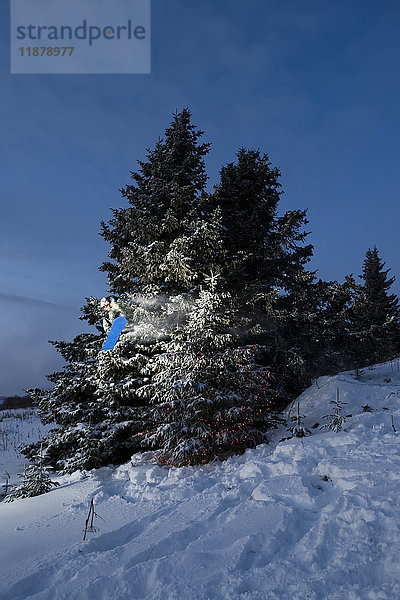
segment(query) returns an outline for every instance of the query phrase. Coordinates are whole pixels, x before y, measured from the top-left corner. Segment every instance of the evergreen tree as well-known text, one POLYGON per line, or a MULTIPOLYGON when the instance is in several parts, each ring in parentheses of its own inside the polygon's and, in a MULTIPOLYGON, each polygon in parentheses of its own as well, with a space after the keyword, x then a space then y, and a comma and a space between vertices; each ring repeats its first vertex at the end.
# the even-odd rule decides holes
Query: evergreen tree
MULTIPOLYGON (((101 346, 101 337, 93 334, 80 334, 71 342, 50 342, 61 355, 67 364, 62 371, 48 375, 47 379, 55 385, 49 390, 37 389, 27 390, 39 409, 39 415, 44 424, 57 424, 57 428, 49 432, 42 442, 44 447, 47 462, 57 469, 66 470, 66 461, 79 459, 80 454, 81 439, 85 436, 87 424, 91 419, 91 406, 95 398, 96 380, 95 356, 101 346)), ((31 459, 37 454, 40 443, 27 445, 23 450, 26 456, 31 459)))
POLYGON ((347 404, 347 403, 340 400, 339 388, 337 388, 336 395, 336 400, 328 402, 333 406, 333 412, 327 415, 325 415, 321 418, 327 419, 327 423, 320 426, 320 429, 328 429, 333 432, 337 433, 341 431, 346 421, 346 417, 341 414, 343 406, 347 404))
POLYGON ((282 216, 278 216, 277 209, 281 193, 280 173, 279 169, 272 167, 267 155, 254 150, 247 150, 242 147, 237 154, 237 162, 226 165, 220 170, 220 182, 215 186, 214 193, 203 202, 209 214, 216 209, 220 212, 222 221, 222 238, 225 251, 223 271, 227 289, 241 290, 245 289, 254 295, 254 290, 268 292, 275 287, 289 291, 299 274, 312 255, 312 245, 303 245, 308 234, 301 229, 307 222, 305 212, 300 210, 288 211, 282 216))
POLYGON ((307 352, 304 353, 308 366, 309 373, 314 377, 324 374, 333 374, 352 367, 349 337, 350 327, 349 311, 352 307, 354 299, 354 288, 355 284, 353 276, 346 276, 344 283, 340 283, 336 281, 326 282, 319 279, 314 285, 314 293, 312 302, 313 310, 304 311, 300 314, 312 314, 313 318, 307 323, 301 323, 302 335, 305 336, 309 330, 307 352))
POLYGON ((370 326, 381 326, 391 321, 398 321, 400 314, 399 300, 395 294, 388 294, 388 291, 395 281, 395 277, 388 278, 389 269, 384 270, 386 263, 381 260, 378 254, 378 249, 375 247, 367 250, 362 273, 360 277, 364 282, 362 289, 363 315, 366 323, 370 326))
MULTIPOLYGON (((110 257, 115 261, 106 263, 100 268, 108 273, 111 290, 119 294, 131 308, 128 318, 131 327, 126 327, 115 350, 107 352, 99 352, 105 337, 100 325, 102 315, 98 300, 90 297, 82 310, 82 319, 97 327, 99 334, 82 334, 70 342, 52 342, 67 363, 63 370, 47 377, 55 386, 50 390, 30 390, 45 423, 55 422, 58 426, 44 440, 47 460, 55 467, 63 471, 96 468, 105 464, 122 462, 139 450, 137 434, 149 426, 151 415, 136 391, 150 375, 149 368, 152 356, 160 352, 160 338, 171 335, 170 328, 176 326, 173 317, 163 314, 163 305, 171 294, 178 295, 190 289, 194 294, 210 270, 217 271, 221 262, 220 219, 216 210, 205 220, 200 206, 207 178, 203 158, 210 145, 197 143, 202 134, 190 123, 190 112, 185 110, 175 116, 170 128, 166 132, 165 141, 159 140, 154 151, 148 151, 148 162, 140 162, 140 172, 131 174, 135 183, 120 191, 129 203, 129 208, 117 209, 109 225, 102 224, 102 236, 111 243, 110 257)), ((25 447, 24 453, 30 457, 38 450, 36 445, 25 447)), ((176 318, 183 314, 176 311, 176 318)))
POLYGON ((400 348, 399 341, 400 328, 399 323, 400 312, 399 301, 396 295, 387 293, 394 282, 394 277, 388 278, 389 269, 384 269, 386 263, 380 259, 377 248, 367 250, 363 266, 363 270, 360 276, 364 283, 354 286, 354 302, 350 312, 351 345, 354 367, 360 367, 393 358, 398 352, 400 348))
POLYGON ((249 333, 244 339, 250 342, 255 339, 265 347, 264 359, 273 369, 288 392, 296 393, 306 383, 308 375, 307 365, 304 358, 312 344, 310 322, 316 323, 315 275, 307 271, 306 266, 312 255, 313 247, 304 243, 308 234, 303 229, 307 222, 305 212, 300 210, 288 211, 282 215, 278 216, 278 205, 281 193, 280 171, 272 166, 267 155, 254 150, 242 149, 237 154, 237 161, 221 168, 219 183, 215 187, 214 192, 206 201, 206 211, 219 210, 222 221, 222 236, 225 253, 225 263, 221 268, 223 288, 234 293, 243 316, 247 315, 249 333), (258 333, 254 339, 256 329, 258 333))
POLYGON ((204 274, 217 270, 217 263, 221 263, 221 226, 218 211, 213 211, 207 220, 203 218, 201 206, 206 194, 205 189, 207 179, 204 160, 210 145, 206 143, 200 145, 199 140, 203 134, 191 122, 191 112, 187 109, 175 114, 170 127, 165 131, 165 138, 158 141, 154 150, 148 150, 147 162, 139 161, 140 168, 138 172, 132 172, 133 183, 120 190, 123 197, 128 201, 129 207, 113 210, 114 217, 109 224, 102 223, 102 237, 112 245, 108 256, 113 260, 104 263, 99 270, 107 272, 111 290, 116 293, 132 292, 149 294, 186 292, 202 283, 204 274))
MULTIPOLYGON (((93 469, 106 464, 123 462, 140 449, 134 436, 148 423, 149 412, 136 395, 136 389, 141 386, 148 372, 147 365, 149 358, 158 349, 149 340, 149 318, 142 302, 132 306, 132 322, 136 326, 127 330, 120 342, 113 351, 100 351, 105 335, 83 334, 78 336, 71 342, 52 342, 67 363, 62 372, 52 374, 47 377, 55 386, 49 390, 29 390, 38 407, 43 423, 56 423, 57 427, 49 432, 42 442, 45 449, 47 462, 60 471, 72 472, 78 469, 93 469)), ((100 317, 97 299, 90 298, 83 310, 87 319, 93 322, 100 317)), ((24 448, 24 454, 30 458, 37 453, 39 444, 33 444, 24 448)))
POLYGON ((152 367, 155 374, 150 383, 142 387, 138 392, 152 405, 154 425, 142 439, 143 446, 157 448, 160 463, 177 466, 200 464, 237 454, 266 440, 266 432, 276 420, 273 415, 273 408, 277 402, 277 394, 271 382, 270 370, 258 362, 263 350, 258 344, 238 348, 235 332, 239 327, 229 294, 217 294, 212 285, 210 290, 203 290, 195 301, 185 325, 177 330, 173 338, 165 343, 163 353, 155 357, 152 367))
POLYGON ((42 448, 41 445, 39 454, 33 457, 33 463, 27 466, 25 465, 24 473, 18 474, 21 480, 21 484, 12 488, 4 500, 7 502, 11 502, 17 499, 37 496, 49 492, 53 487, 57 487, 59 484, 51 480, 50 470, 44 463, 42 448))

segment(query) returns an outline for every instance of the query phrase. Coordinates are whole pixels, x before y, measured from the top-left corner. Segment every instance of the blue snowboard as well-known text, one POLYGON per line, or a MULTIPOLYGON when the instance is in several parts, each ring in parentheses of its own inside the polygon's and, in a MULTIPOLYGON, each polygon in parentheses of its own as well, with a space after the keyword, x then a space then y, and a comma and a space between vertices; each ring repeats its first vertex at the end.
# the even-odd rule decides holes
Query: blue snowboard
POLYGON ((119 338, 119 337, 127 322, 125 317, 121 316, 115 319, 112 324, 111 328, 105 341, 101 349, 102 350, 110 350, 114 349, 115 345, 119 338))

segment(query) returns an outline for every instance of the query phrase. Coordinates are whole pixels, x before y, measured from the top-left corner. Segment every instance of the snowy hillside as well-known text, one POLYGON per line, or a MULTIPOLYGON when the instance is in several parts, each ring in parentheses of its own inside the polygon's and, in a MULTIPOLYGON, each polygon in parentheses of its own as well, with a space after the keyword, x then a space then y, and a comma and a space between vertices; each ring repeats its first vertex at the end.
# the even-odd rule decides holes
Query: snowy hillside
MULTIPOLYGON (((307 437, 282 440, 290 435, 284 426, 274 432, 272 442, 221 464, 173 469, 153 465, 149 454, 134 457, 131 464, 60 478, 60 487, 41 497, 0 504, 1 553, 0 572, 0 599, 73 600, 131 599, 168 600, 324 600, 386 600, 400 598, 400 448, 400 375, 398 362, 366 370, 359 381, 350 373, 318 379, 299 399, 301 414, 306 416, 304 426, 313 433, 307 437), (319 430, 331 408, 328 403, 336 398, 337 391, 345 404, 342 415, 348 415, 342 432, 319 430), (83 543, 83 528, 92 497, 96 513, 93 530, 83 543)), ((295 415, 297 401, 289 412, 295 415)))

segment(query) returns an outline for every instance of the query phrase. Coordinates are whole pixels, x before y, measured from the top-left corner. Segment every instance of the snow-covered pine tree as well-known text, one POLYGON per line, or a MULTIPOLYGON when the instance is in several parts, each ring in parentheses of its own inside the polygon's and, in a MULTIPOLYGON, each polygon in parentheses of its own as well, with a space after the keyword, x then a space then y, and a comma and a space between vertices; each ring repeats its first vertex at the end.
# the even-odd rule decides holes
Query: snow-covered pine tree
POLYGON ((154 375, 151 381, 137 391, 152 406, 154 425, 142 438, 143 447, 156 448, 160 463, 177 466, 200 464, 237 454, 266 440, 266 431, 277 421, 272 410, 277 403, 277 395, 272 384, 270 370, 258 362, 265 348, 257 344, 241 347, 237 333, 240 324, 236 318, 231 296, 227 293, 216 294, 213 283, 210 289, 201 291, 194 303, 185 325, 179 328, 171 339, 165 342, 163 352, 153 359, 152 368, 154 375))
POLYGON ((386 263, 380 259, 377 248, 367 250, 360 278, 363 280, 363 284, 354 284, 354 302, 350 312, 350 344, 354 362, 353 366, 361 368, 366 365, 390 359, 397 355, 400 349, 399 337, 400 333, 400 310, 399 301, 396 295, 388 293, 394 282, 394 277, 388 278, 389 269, 384 269, 386 263))
POLYGON ((333 406, 333 413, 328 414, 323 416, 322 418, 327 419, 327 423, 321 426, 320 425, 320 429, 328 429, 333 432, 337 433, 341 431, 346 421, 346 417, 341 414, 343 406, 347 404, 340 399, 340 395, 339 388, 337 388, 336 393, 336 400, 328 402, 333 406))
POLYGON ((40 444, 40 450, 38 454, 32 457, 32 464, 24 467, 24 473, 18 474, 21 480, 21 485, 12 487, 5 499, 5 502, 11 502, 18 499, 32 497, 40 495, 49 492, 53 487, 57 487, 60 483, 52 481, 50 474, 50 469, 44 464, 44 460, 42 447, 40 444))
MULTIPOLYGON (((50 431, 41 442, 28 445, 23 448, 23 452, 29 459, 33 459, 37 454, 42 443, 44 449, 47 462, 57 469, 64 470, 69 459, 79 460, 81 443, 85 436, 88 425, 92 418, 92 406, 95 398, 96 384, 96 375, 95 356, 101 346, 101 337, 94 334, 80 334, 71 342, 51 342, 67 363, 62 371, 50 374, 46 378, 55 385, 50 389, 35 389, 27 390, 39 409, 39 415, 44 424, 56 424, 57 428, 50 431)), ((81 466, 88 467, 82 457, 81 466)))
MULTIPOLYGON (((168 327, 175 327, 174 319, 162 320, 163 304, 171 293, 178 294, 197 289, 209 270, 218 271, 222 253, 220 217, 216 210, 205 219, 200 206, 207 178, 203 158, 210 145, 197 142, 202 134, 191 123, 189 110, 184 110, 175 116, 164 140, 159 140, 154 151, 148 151, 148 161, 140 163, 140 172, 131 174, 135 183, 121 190, 130 207, 116 210, 109 225, 103 224, 103 237, 111 243, 110 258, 116 262, 106 262, 100 269, 108 273, 110 290, 125 297, 126 304, 132 306, 127 320, 132 326, 125 329, 113 352, 99 352, 104 340, 104 333, 100 325, 102 315, 98 300, 89 297, 80 318, 97 327, 99 334, 82 334, 70 342, 53 342, 67 364, 63 370, 48 377, 55 386, 50 390, 30 390, 37 403, 44 422, 58 425, 43 441, 47 459, 54 467, 63 471, 95 468, 105 464, 122 462, 138 450, 136 434, 149 426, 149 411, 135 392, 149 376, 150 359, 160 351, 160 336, 169 337, 168 327)), ((33 444, 23 450, 29 457, 38 450, 33 444)))
POLYGON ((292 433, 293 437, 301 438, 305 437, 311 433, 308 429, 304 428, 303 421, 305 419, 305 415, 300 415, 300 404, 301 403, 297 402, 297 414, 289 419, 294 424, 287 430, 292 433))
POLYGON ((112 260, 104 263, 99 269, 107 273, 111 291, 118 294, 129 292, 154 295, 186 292, 200 285, 209 271, 218 272, 220 264, 224 262, 222 250, 220 216, 216 210, 210 211, 205 219, 202 207, 206 193, 205 188, 207 180, 204 157, 208 153, 210 144, 200 144, 199 139, 204 134, 191 123, 191 112, 185 109, 176 113, 170 126, 165 133, 165 138, 158 141, 154 150, 148 150, 147 161, 139 161, 140 168, 138 172, 131 172, 133 183, 120 190, 123 197, 128 201, 129 207, 113 210, 113 217, 109 224, 102 223, 102 237, 112 245, 108 255, 112 260))
MULTIPOLYGON (((67 363, 63 371, 47 376, 54 386, 51 390, 29 390, 39 409, 42 422, 57 425, 42 441, 48 463, 62 472, 72 472, 78 469, 93 469, 106 464, 123 462, 140 449, 135 436, 147 426, 150 416, 149 410, 135 393, 149 374, 148 364, 152 354, 159 351, 157 340, 164 335, 169 322, 164 323, 162 330, 154 299, 147 306, 143 297, 136 299, 130 298, 132 306, 130 318, 133 325, 128 327, 121 341, 113 351, 99 352, 105 335, 81 334, 71 342, 52 342, 67 363)), ((99 301, 90 297, 83 310, 86 319, 94 323, 100 318, 99 301)), ((38 452, 39 443, 24 447, 24 454, 30 458, 38 452)))

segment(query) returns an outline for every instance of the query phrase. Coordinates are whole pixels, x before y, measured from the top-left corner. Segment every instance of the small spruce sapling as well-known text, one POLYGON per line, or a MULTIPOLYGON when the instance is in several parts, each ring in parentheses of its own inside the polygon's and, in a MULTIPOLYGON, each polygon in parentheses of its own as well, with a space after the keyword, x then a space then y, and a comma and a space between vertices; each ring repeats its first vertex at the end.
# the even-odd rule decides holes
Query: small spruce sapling
POLYGON ((356 367, 354 373, 354 377, 355 375, 356 380, 360 381, 364 373, 363 369, 356 367))
POLYGON ((33 464, 24 467, 24 473, 18 475, 21 480, 21 485, 12 487, 5 499, 6 502, 11 502, 17 499, 37 496, 46 493, 52 489, 50 488, 59 486, 59 483, 52 481, 49 474, 50 468, 44 465, 42 447, 41 447, 39 455, 36 456, 33 464))
POLYGON ((289 428, 289 430, 292 434, 294 437, 298 437, 301 438, 306 436, 310 434, 311 432, 305 428, 302 424, 302 419, 306 418, 305 417, 300 415, 299 407, 299 403, 297 403, 297 415, 293 417, 290 419, 294 424, 293 426, 289 428))
POLYGON ((337 388, 336 393, 336 400, 328 402, 333 405, 334 409, 332 414, 324 415, 323 418, 327 418, 328 422, 320 427, 320 429, 328 429, 336 433, 342 430, 343 425, 346 421, 346 417, 343 415, 341 413, 343 405, 348 404, 341 401, 340 396, 339 388, 337 388))

